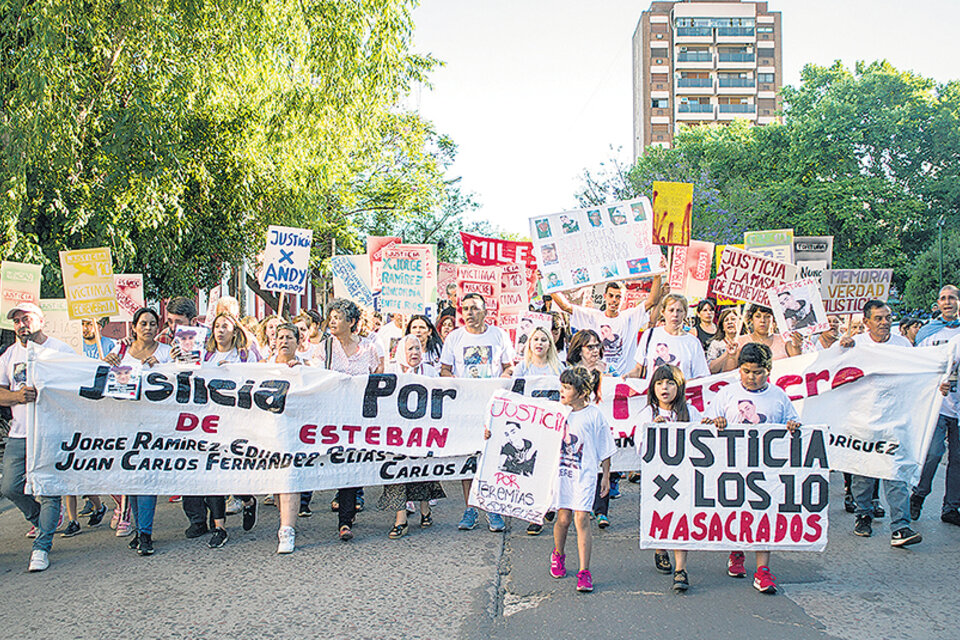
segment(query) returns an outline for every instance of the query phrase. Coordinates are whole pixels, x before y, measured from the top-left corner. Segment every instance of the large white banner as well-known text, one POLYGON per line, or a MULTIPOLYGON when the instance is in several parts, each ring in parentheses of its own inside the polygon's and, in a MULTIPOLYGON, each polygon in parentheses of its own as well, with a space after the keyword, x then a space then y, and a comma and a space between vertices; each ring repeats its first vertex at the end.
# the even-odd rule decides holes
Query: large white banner
POLYGON ((720 433, 711 425, 683 423, 651 423, 644 428, 641 489, 640 548, 716 550, 823 550, 827 542, 829 477, 824 427, 806 425, 791 435, 783 425, 729 425, 720 433))
MULTIPOLYGON (((494 392, 505 388, 532 397, 559 400, 557 377, 537 377, 524 380, 429 378, 407 375, 350 376, 306 367, 289 368, 263 364, 239 364, 214 367, 179 364, 159 365, 144 372, 140 401, 103 397, 110 367, 95 360, 39 349, 27 375, 40 392, 28 433, 28 477, 34 494, 61 495, 104 493, 208 495, 292 491, 359 485, 348 478, 371 478, 370 485, 416 480, 418 476, 377 478, 377 464, 386 464, 389 456, 428 456, 439 461, 473 455, 483 448, 482 430, 487 404, 494 392), (347 466, 324 463, 324 457, 343 454, 373 465, 365 472, 332 472, 347 466), (343 481, 329 480, 330 474, 342 473, 343 481)), ((948 345, 913 349, 863 345, 776 361, 771 379, 795 400, 805 424, 829 424, 828 458, 832 469, 916 482, 943 398, 936 389, 948 363, 948 345)), ((639 469, 637 417, 647 401, 640 381, 604 378, 600 406, 619 445, 611 469, 622 471, 639 469)), ((701 410, 725 384, 737 383, 737 371, 689 382, 687 390, 689 401, 701 410)), ((470 477, 462 466, 443 478, 470 477)))
POLYGON ((514 517, 542 525, 544 515, 550 507, 558 478, 560 449, 569 409, 558 403, 542 399, 534 399, 506 391, 499 391, 492 396, 488 409, 486 428, 490 434, 480 459, 478 470, 469 495, 469 504, 485 511, 514 517))

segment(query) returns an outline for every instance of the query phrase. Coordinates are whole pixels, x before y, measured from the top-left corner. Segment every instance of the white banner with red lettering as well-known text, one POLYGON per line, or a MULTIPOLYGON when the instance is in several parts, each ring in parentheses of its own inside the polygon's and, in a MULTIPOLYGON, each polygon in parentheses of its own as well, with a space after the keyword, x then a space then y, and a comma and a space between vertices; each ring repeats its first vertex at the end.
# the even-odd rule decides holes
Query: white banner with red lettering
MULTIPOLYGON (((425 469, 449 479, 471 475, 463 461, 483 448, 482 430, 487 403, 495 391, 507 389, 530 396, 559 400, 557 377, 478 380, 389 375, 352 377, 306 367, 287 368, 263 364, 211 366, 168 364, 145 369, 140 400, 132 401, 103 397, 109 367, 98 361, 38 348, 27 375, 40 392, 28 431, 28 478, 34 494, 57 495, 104 493, 208 495, 296 491, 363 484, 382 484, 428 477, 377 472, 377 464, 388 464, 390 456, 431 456, 435 465, 451 463, 457 469, 425 469), (368 465, 367 471, 346 471, 348 465, 325 463, 325 456, 339 456, 368 465)), ((913 349, 863 345, 776 361, 771 379, 795 400, 805 424, 829 424, 828 457, 832 469, 916 482, 942 401, 937 389, 948 363, 948 345, 913 349)), ((604 378, 600 406, 614 432, 619 447, 612 462, 612 470, 639 470, 637 418, 646 401, 640 381, 604 378)), ((689 382, 687 396, 699 410, 726 384, 737 382, 737 371, 689 382)))
POLYGON ((684 423, 650 423, 644 431, 640 516, 640 548, 715 550, 805 550, 822 551, 827 543, 829 478, 826 447, 827 434, 822 426, 806 426, 791 435, 782 424, 751 425, 730 424, 720 433, 711 425, 684 423))

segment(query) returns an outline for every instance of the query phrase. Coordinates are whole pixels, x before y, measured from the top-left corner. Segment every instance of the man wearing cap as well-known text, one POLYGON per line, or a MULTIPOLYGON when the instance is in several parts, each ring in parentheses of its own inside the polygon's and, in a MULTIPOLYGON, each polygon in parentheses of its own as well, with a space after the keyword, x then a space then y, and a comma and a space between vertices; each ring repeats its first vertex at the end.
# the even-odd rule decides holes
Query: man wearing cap
POLYGON ((67 343, 43 334, 44 318, 42 310, 33 303, 21 303, 12 309, 7 316, 13 323, 17 340, 0 357, 0 405, 11 407, 13 416, 3 458, 2 494, 17 506, 33 527, 27 535, 35 538, 28 570, 32 572, 45 570, 49 565, 48 555, 60 516, 60 496, 42 496, 39 502, 33 497, 24 493, 26 473, 26 440, 27 404, 36 401, 37 390, 27 379, 27 342, 33 342, 45 348, 66 353, 75 353, 67 343))

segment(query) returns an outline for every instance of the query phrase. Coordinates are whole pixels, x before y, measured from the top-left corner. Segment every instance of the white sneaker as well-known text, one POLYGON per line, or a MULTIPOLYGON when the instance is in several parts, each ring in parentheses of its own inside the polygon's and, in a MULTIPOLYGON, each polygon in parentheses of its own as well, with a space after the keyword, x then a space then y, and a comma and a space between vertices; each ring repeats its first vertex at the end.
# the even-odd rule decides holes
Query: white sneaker
POLYGON ((236 497, 232 497, 226 501, 226 506, 225 515, 234 515, 239 513, 242 509, 242 504, 240 500, 236 497))
POLYGON ((277 550, 277 554, 288 554, 294 552, 296 533, 293 527, 285 526, 287 527, 281 527, 278 531, 278 536, 279 542, 277 550))
POLYGON ((406 511, 411 514, 416 513, 417 509, 417 507, 414 502, 410 501, 406 501, 406 511))
POLYGON ((49 567, 48 552, 41 550, 33 550, 28 568, 28 572, 38 572, 46 570, 49 567))

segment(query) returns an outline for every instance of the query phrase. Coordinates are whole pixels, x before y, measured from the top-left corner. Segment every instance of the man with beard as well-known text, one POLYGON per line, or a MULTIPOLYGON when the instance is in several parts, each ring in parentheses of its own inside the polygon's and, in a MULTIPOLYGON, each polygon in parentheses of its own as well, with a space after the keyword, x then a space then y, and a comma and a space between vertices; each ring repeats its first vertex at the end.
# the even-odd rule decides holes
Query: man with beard
POLYGON ((26 461, 27 405, 36 400, 37 390, 27 378, 28 344, 32 342, 44 348, 65 353, 74 353, 73 349, 65 343, 43 333, 44 317, 42 310, 33 303, 20 303, 8 313, 7 318, 13 321, 17 340, 0 357, 0 405, 12 408, 13 418, 3 457, 2 494, 18 507, 32 527, 26 536, 35 538, 28 570, 34 572, 45 570, 49 565, 48 555, 59 520, 61 500, 59 496, 42 496, 39 502, 32 496, 25 494, 26 461))

